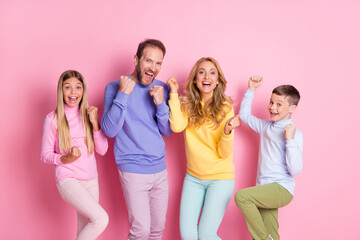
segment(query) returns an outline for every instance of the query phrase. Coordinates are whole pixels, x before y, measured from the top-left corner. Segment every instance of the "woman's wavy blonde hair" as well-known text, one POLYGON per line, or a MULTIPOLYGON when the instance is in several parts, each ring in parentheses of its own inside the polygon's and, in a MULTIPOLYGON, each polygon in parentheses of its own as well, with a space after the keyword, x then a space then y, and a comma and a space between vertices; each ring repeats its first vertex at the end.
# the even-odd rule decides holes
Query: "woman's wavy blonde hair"
POLYGON ((65 113, 65 105, 63 93, 63 85, 64 81, 70 78, 76 78, 82 83, 83 87, 83 95, 81 100, 79 106, 80 115, 82 119, 86 136, 86 140, 85 140, 88 150, 88 154, 92 154, 94 151, 94 147, 93 128, 90 122, 88 114, 87 115, 88 101, 87 90, 84 78, 80 73, 74 70, 68 70, 61 74, 58 82, 57 91, 57 106, 55 110, 55 115, 57 119, 58 134, 59 140, 59 144, 60 152, 70 151, 71 145, 71 138, 69 126, 65 113))
POLYGON ((186 82, 184 92, 185 92, 185 96, 181 98, 181 105, 182 111, 184 111, 189 119, 189 126, 199 127, 207 121, 211 121, 214 125, 214 129, 218 128, 221 121, 225 118, 226 114, 230 111, 232 107, 233 101, 230 96, 225 95, 225 91, 227 82, 220 66, 218 62, 214 58, 210 57, 203 57, 198 60, 193 67, 186 82), (210 100, 205 103, 204 107, 202 107, 201 100, 201 94, 195 83, 196 77, 198 70, 200 64, 205 61, 208 61, 214 64, 218 72, 219 79, 218 80, 219 83, 214 90, 213 96, 210 100))

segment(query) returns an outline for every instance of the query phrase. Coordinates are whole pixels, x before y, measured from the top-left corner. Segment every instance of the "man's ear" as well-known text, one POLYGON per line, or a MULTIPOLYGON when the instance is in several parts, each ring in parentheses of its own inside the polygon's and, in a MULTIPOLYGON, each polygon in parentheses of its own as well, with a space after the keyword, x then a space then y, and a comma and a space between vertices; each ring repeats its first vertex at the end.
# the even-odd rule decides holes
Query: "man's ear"
POLYGON ((134 65, 137 65, 139 60, 136 54, 134 56, 134 65))

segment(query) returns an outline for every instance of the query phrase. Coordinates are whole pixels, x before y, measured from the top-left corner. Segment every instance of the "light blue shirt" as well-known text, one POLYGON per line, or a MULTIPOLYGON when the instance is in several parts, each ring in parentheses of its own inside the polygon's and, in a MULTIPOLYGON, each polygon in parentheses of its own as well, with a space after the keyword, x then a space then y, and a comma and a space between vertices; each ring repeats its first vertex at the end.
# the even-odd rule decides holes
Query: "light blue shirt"
POLYGON ((294 139, 286 140, 284 134, 284 127, 287 125, 293 123, 291 119, 275 121, 268 121, 254 117, 251 113, 251 107, 254 96, 254 91, 247 90, 242 101, 240 111, 240 116, 241 120, 252 128, 256 132, 260 135, 260 143, 258 163, 257 178, 256 185, 262 185, 272 183, 278 183, 286 189, 293 195, 295 191, 295 182, 293 175, 298 174, 302 169, 303 163, 302 159, 303 141, 303 136, 300 130, 296 129, 295 135, 294 139))

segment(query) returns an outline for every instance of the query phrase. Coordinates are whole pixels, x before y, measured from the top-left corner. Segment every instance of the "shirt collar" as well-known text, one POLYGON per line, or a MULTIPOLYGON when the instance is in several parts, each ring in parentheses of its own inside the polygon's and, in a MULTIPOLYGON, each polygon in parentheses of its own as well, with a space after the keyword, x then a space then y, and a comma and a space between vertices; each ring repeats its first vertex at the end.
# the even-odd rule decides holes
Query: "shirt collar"
POLYGON ((271 125, 274 127, 276 126, 277 127, 282 127, 282 128, 286 126, 287 125, 292 123, 292 119, 290 118, 288 119, 276 121, 273 121, 271 125))

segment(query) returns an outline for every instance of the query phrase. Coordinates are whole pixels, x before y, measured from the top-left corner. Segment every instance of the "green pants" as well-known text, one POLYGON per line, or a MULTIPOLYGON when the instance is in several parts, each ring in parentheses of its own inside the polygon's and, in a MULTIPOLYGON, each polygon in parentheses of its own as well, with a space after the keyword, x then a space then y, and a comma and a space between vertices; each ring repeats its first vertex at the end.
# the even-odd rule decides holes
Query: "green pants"
POLYGON ((274 240, 279 240, 280 238, 278 231, 279 226, 278 221, 278 208, 285 206, 290 203, 294 196, 288 192, 284 187, 277 183, 268 184, 252 187, 240 190, 235 194, 235 201, 242 213, 244 217, 251 235, 256 240, 261 240, 268 239, 270 233, 274 240))

